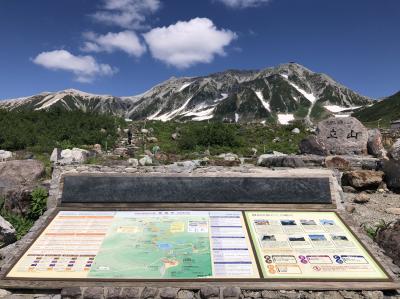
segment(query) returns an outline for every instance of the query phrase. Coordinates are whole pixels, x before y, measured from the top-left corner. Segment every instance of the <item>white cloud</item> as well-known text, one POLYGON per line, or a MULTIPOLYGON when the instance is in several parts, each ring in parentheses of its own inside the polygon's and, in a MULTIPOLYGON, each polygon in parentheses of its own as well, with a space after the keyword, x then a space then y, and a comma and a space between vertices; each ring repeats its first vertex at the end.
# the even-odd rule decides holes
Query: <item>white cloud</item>
POLYGON ((103 0, 103 5, 100 10, 93 14, 92 17, 99 22, 111 25, 115 25, 119 26, 123 28, 132 29, 142 29, 146 26, 144 24, 148 15, 156 12, 161 6, 160 0, 103 0))
POLYGON ((186 68, 199 63, 208 63, 212 61, 216 55, 225 55, 224 48, 237 38, 236 34, 229 30, 219 29, 214 25, 212 21, 206 18, 196 18, 189 21, 180 21, 175 24, 168 27, 163 27, 155 28, 143 35, 149 47, 153 57, 175 67, 182 68, 186 68))
POLYGON ((111 53, 117 50, 120 50, 125 52, 132 56, 139 57, 145 53, 146 49, 145 45, 141 43, 138 37, 134 32, 130 31, 124 31, 117 33, 108 33, 104 35, 98 35, 92 32, 88 32, 83 35, 87 40, 82 48, 83 51, 90 52, 106 52, 111 53))
POLYGON ((271 1, 272 0, 216 0, 220 2, 221 2, 227 6, 233 8, 241 8, 256 7, 267 3, 271 1))
POLYGON ((117 69, 114 68, 107 64, 100 64, 91 56, 76 56, 65 50, 54 50, 56 51, 43 52, 36 56, 33 60, 34 63, 42 66, 48 69, 55 70, 60 70, 72 72, 75 76, 75 79, 79 82, 85 83, 92 82, 96 76, 110 76, 116 73, 117 69))

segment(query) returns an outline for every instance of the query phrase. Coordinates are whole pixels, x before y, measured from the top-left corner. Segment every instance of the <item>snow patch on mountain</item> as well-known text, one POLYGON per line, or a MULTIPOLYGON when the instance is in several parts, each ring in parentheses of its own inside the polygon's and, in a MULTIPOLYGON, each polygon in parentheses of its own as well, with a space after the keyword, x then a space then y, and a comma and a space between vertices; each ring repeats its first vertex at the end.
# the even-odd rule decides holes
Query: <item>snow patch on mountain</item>
POLYGON ((188 83, 184 83, 179 89, 178 92, 180 92, 184 90, 192 84, 192 82, 186 82, 188 83))
POLYGON ((362 107, 360 106, 347 107, 343 107, 336 105, 327 105, 323 107, 331 112, 336 113, 338 113, 347 110, 354 110, 362 107))
POLYGON ((221 98, 219 98, 213 101, 216 103, 216 102, 220 102, 224 100, 228 97, 228 94, 226 93, 221 93, 221 98))
POLYGON ((264 97, 261 91, 256 91, 255 93, 261 102, 261 103, 267 111, 271 112, 270 105, 264 98, 264 97))
POLYGON ((290 121, 293 121, 295 119, 293 114, 277 114, 279 123, 283 125, 288 125, 290 121))
POLYGON ((315 103, 317 99, 313 93, 309 93, 302 89, 298 86, 292 82, 289 81, 289 84, 295 88, 298 91, 308 100, 312 103, 315 103))
POLYGON ((164 114, 160 116, 153 118, 155 120, 159 120, 165 122, 171 120, 175 117, 180 115, 182 111, 186 108, 192 98, 192 96, 188 98, 182 106, 170 112, 164 114))

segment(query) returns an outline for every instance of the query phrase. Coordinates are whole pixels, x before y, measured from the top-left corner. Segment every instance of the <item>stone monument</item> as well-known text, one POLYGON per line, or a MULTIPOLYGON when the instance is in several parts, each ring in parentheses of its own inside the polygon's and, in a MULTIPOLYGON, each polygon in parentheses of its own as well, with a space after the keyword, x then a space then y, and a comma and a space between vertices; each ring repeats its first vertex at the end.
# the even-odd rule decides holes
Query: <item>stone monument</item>
POLYGON ((367 154, 368 130, 360 121, 353 117, 337 118, 333 117, 319 122, 317 128, 317 140, 319 144, 321 144, 328 154, 338 155, 367 154))

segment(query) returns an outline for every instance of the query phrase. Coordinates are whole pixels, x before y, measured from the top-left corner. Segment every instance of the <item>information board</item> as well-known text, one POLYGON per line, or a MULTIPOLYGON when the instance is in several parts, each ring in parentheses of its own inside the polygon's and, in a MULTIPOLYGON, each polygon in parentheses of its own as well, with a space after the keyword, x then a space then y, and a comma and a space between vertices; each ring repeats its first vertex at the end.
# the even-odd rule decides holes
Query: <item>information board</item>
POLYGON ((8 278, 103 279, 189 279, 212 278, 259 278, 258 271, 242 212, 238 211, 138 211, 116 212, 86 211, 60 211, 48 226, 7 275, 8 278))
POLYGON ((270 279, 323 279, 327 280, 344 279, 387 279, 388 277, 334 212, 283 212, 254 211, 245 213, 261 269, 264 277, 270 279))

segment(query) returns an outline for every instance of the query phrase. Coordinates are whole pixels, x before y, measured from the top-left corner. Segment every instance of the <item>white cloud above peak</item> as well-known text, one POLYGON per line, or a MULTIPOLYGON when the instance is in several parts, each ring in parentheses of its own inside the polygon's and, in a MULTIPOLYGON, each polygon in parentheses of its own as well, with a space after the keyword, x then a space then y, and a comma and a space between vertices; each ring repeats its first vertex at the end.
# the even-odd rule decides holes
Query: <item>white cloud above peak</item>
POLYGON ((96 61, 92 56, 76 56, 65 50, 55 50, 53 51, 43 52, 37 55, 33 60, 34 63, 41 66, 51 70, 59 70, 71 72, 75 75, 75 80, 82 83, 89 83, 93 81, 97 76, 111 76, 117 72, 117 69, 114 68, 107 64, 101 64, 96 61))
POLYGON ((189 21, 181 21, 167 27, 159 27, 151 30, 143 35, 153 57, 169 65, 182 69, 192 66, 199 63, 211 63, 216 55, 224 56, 226 54, 224 48, 237 38, 236 33, 226 29, 218 29, 210 19, 206 18, 196 18, 189 21))
POLYGON ((115 25, 123 28, 130 29, 141 29, 146 28, 145 22, 148 15, 154 13, 160 9, 161 5, 160 0, 103 0, 103 4, 99 10, 95 12, 92 16, 96 21, 106 24, 111 25, 115 25))
POLYGON ((261 6, 262 5, 272 1, 273 0, 215 0, 222 3, 229 7, 234 8, 245 8, 261 6))
POLYGON ((132 56, 139 57, 143 55, 146 51, 146 47, 141 42, 135 32, 131 31, 123 31, 116 33, 108 33, 104 35, 99 35, 93 32, 88 32, 84 33, 84 36, 87 40, 81 50, 88 52, 106 52, 111 53, 118 50, 125 52, 132 56))

